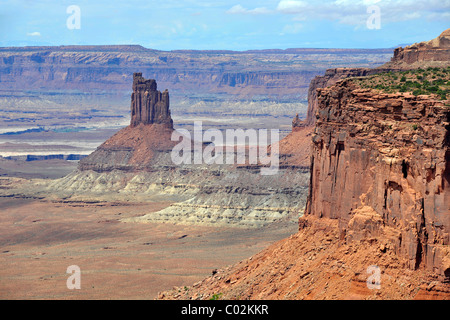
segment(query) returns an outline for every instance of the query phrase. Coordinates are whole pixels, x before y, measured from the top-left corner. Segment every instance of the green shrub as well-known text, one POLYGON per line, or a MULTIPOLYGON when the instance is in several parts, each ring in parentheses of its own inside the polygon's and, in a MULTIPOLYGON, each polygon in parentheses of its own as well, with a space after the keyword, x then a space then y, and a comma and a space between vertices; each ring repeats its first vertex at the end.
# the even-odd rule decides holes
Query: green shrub
POLYGON ((219 300, 222 295, 222 293, 217 293, 219 294, 213 294, 211 298, 209 299, 212 300, 219 300))

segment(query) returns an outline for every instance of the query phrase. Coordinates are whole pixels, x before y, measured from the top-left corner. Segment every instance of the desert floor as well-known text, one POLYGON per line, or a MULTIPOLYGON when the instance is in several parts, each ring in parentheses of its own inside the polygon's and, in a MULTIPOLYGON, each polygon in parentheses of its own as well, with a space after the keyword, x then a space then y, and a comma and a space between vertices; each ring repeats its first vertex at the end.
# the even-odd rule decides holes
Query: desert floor
POLYGON ((75 203, 53 202, 31 199, 0 198, 0 299, 155 299, 158 292, 170 289, 174 286, 188 286, 210 275, 214 269, 227 266, 249 257, 265 248, 271 243, 295 233, 298 227, 296 216, 260 229, 247 229, 194 226, 150 223, 146 224, 120 222, 121 218, 138 216, 165 208, 169 203, 132 204, 128 203, 75 203), (68 289, 66 283, 71 274, 65 273, 70 265, 77 265, 81 271, 81 289, 68 289))

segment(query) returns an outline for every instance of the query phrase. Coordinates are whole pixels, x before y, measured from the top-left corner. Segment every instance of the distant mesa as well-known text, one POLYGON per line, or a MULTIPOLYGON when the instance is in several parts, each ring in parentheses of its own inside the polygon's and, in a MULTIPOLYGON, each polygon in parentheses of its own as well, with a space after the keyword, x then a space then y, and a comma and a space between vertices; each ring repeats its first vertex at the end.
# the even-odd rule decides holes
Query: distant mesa
POLYGON ((442 67, 448 65, 450 54, 450 29, 447 29, 436 38, 432 40, 413 44, 403 48, 401 47, 394 50, 394 55, 390 63, 385 64, 394 67, 406 67, 409 65, 416 65, 419 63, 429 62, 426 66, 437 67, 441 66, 442 67), (441 61, 444 65, 440 65, 441 61))

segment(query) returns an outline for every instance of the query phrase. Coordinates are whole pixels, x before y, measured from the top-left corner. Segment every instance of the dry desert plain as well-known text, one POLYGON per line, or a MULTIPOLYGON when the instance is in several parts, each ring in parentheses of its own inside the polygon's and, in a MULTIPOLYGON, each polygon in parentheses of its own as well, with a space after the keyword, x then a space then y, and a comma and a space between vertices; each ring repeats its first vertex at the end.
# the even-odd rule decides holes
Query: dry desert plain
POLYGON ((119 219, 141 215, 164 208, 170 203, 69 203, 17 198, 0 198, 0 299, 155 299, 159 291, 170 289, 174 286, 181 287, 191 285, 209 275, 215 268, 222 268, 252 256, 274 242, 296 232, 298 227, 295 216, 260 229, 223 228, 166 224, 162 223, 124 223, 119 219), (70 265, 78 265, 81 271, 81 289, 68 290, 66 282, 71 275, 65 272, 70 265))

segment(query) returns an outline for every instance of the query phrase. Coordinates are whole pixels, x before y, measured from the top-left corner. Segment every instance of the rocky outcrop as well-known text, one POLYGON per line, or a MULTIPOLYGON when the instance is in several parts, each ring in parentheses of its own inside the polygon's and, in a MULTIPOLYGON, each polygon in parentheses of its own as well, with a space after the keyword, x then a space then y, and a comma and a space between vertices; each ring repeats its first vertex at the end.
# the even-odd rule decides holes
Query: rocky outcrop
POLYGON ((401 47, 394 50, 394 55, 389 64, 390 68, 407 68, 416 67, 419 65, 424 66, 424 61, 426 67, 430 66, 439 67, 448 65, 450 54, 450 29, 448 29, 436 38, 432 40, 413 44, 404 48, 401 47))
POLYGON ((317 90, 323 88, 333 85, 340 80, 345 78, 354 77, 365 76, 379 72, 375 70, 366 68, 337 68, 333 69, 328 69, 323 76, 316 76, 311 82, 308 91, 308 105, 307 116, 304 122, 304 126, 314 126, 316 121, 316 112, 318 109, 317 90))
POLYGON ((146 80, 142 77, 142 73, 133 73, 133 92, 131 96, 131 121, 130 125, 134 127, 140 124, 148 125, 149 124, 166 124, 169 128, 173 128, 173 122, 171 118, 169 107, 169 93, 167 89, 162 93, 157 90, 157 82, 153 79, 146 80))
POLYGON ((216 271, 213 275, 184 290, 174 290, 160 293, 158 299, 209 299, 219 292, 224 299, 450 299, 450 242, 450 103, 433 95, 414 95, 407 93, 395 93, 385 94, 375 90, 358 88, 355 77, 382 72, 378 70, 359 69, 351 70, 330 69, 325 77, 317 77, 310 87, 317 95, 311 97, 309 123, 294 117, 292 134, 305 131, 312 123, 316 124, 312 137, 312 147, 310 189, 305 214, 299 220, 299 233, 274 244, 260 253, 231 267, 216 271), (369 288, 368 283, 371 273, 368 268, 379 267, 381 284, 379 288, 369 288))
MULTIPOLYGON (((431 96, 415 96, 408 94, 385 94, 357 87, 350 79, 340 81, 333 86, 318 90, 319 109, 315 132, 312 137, 313 143, 310 190, 306 212, 299 220, 299 232, 236 265, 215 271, 213 275, 182 290, 177 288, 159 294, 158 299, 209 299, 220 291, 222 299, 427 299, 450 300, 449 269, 450 162, 449 151, 450 109, 447 101, 440 101, 431 96), (374 289, 368 286, 373 266, 380 269, 380 286, 374 289)), ((294 132, 301 132, 306 128, 300 128, 294 132)))
POLYGON ((169 94, 167 90, 162 93, 157 90, 157 82, 153 79, 144 79, 141 73, 134 73, 131 98, 131 118, 130 125, 122 129, 101 145, 92 153, 87 157, 81 160, 79 164, 79 171, 92 170, 98 172, 110 172, 114 170, 119 170, 127 172, 151 170, 151 166, 154 162, 155 157, 161 154, 170 158, 168 154, 177 143, 170 140, 174 129, 169 107, 169 94))
POLYGON ((424 268, 435 271, 444 279, 449 279, 450 265, 449 235, 450 227, 450 111, 447 101, 440 101, 431 96, 414 96, 410 94, 384 94, 368 89, 360 89, 350 80, 344 80, 331 87, 318 90, 318 106, 316 127, 313 137, 310 190, 306 214, 338 220, 342 237, 349 241, 370 237, 388 237, 397 254, 407 257, 410 269, 424 268))
MULTIPOLYGON (((299 153, 294 147, 299 145, 290 139, 285 140, 280 147, 280 169, 272 175, 261 175, 261 169, 265 166, 260 164, 245 165, 226 164, 187 163, 175 164, 172 158, 172 150, 180 141, 171 141, 174 130, 169 108, 169 97, 167 91, 160 93, 157 89, 156 80, 145 80, 140 73, 135 73, 131 101, 131 124, 114 135, 88 156, 80 161, 77 170, 65 177, 52 182, 39 194, 79 201, 174 201, 172 205, 160 211, 127 220, 129 222, 158 222, 255 228, 283 219, 287 219, 294 223, 303 210, 306 203, 307 186, 309 174, 308 162, 310 131, 303 133, 305 142, 308 141, 308 148, 299 153)), ((191 148, 190 160, 194 158, 194 148, 191 148)), ((33 187, 35 195, 39 188, 33 187)))
MULTIPOLYGON (((316 113, 318 109, 317 90, 323 88, 334 85, 337 82, 345 78, 366 76, 384 72, 421 68, 434 67, 445 67, 450 65, 450 29, 446 29, 438 38, 429 41, 423 42, 402 48, 401 47, 394 50, 394 55, 391 59, 391 61, 373 69, 367 68, 340 68, 328 69, 323 76, 317 76, 311 80, 308 91, 308 104, 307 117, 301 124, 303 126, 314 126, 316 119, 316 113)), ((297 121, 296 126, 300 125, 297 121)))

